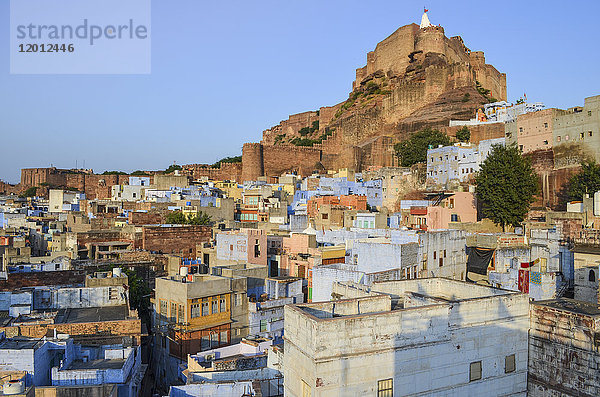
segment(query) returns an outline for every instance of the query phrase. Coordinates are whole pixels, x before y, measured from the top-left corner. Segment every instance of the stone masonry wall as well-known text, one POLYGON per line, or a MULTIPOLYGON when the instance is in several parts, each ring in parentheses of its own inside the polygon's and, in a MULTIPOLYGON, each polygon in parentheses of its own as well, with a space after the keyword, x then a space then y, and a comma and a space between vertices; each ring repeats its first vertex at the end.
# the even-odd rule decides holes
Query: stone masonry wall
POLYGON ((197 258, 196 245, 209 241, 212 237, 212 228, 209 226, 173 226, 169 227, 157 226, 144 226, 142 236, 142 249, 150 251, 154 251, 177 254, 187 258, 197 258))
POLYGON ((529 343, 528 395, 534 397, 540 396, 549 397, 568 395, 577 396, 600 396, 600 381, 597 375, 600 370, 600 354, 595 336, 600 325, 598 319, 582 313, 561 310, 543 305, 531 304, 531 325, 529 343))

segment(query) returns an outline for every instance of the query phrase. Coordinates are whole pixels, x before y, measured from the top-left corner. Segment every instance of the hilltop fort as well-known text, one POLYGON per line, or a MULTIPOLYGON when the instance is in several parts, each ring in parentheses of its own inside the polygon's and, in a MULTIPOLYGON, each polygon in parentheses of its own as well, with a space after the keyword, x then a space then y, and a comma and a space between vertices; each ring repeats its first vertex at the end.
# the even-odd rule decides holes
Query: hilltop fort
POLYGON ((304 175, 319 169, 351 168, 358 171, 374 166, 395 166, 393 144, 408 137, 411 133, 426 127, 446 127, 450 119, 469 119, 481 104, 495 100, 507 100, 506 75, 485 62, 484 52, 470 50, 459 36, 449 38, 445 36, 444 28, 430 23, 427 13, 423 13, 421 25, 412 24, 401 27, 377 45, 374 51, 368 52, 366 65, 356 70, 356 77, 347 101, 331 106, 322 107, 318 110, 295 114, 264 132, 261 143, 244 144, 241 179, 253 180, 261 176, 274 176, 289 171, 304 175))

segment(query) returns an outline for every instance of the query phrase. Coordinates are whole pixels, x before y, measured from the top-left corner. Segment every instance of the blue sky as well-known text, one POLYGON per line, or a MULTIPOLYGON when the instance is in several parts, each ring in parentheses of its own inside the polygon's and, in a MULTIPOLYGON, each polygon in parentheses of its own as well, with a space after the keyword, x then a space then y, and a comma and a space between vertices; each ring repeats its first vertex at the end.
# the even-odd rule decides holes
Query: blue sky
MULTIPOLYGON (((53 166, 64 168, 85 165, 99 173, 108 170, 165 169, 170 163, 211 163, 225 156, 240 155, 243 142, 259 141, 263 130, 276 124, 290 114, 337 103, 347 98, 356 68, 365 65, 367 52, 400 26, 419 21, 424 6, 428 7, 431 23, 444 25, 447 36, 461 35, 469 49, 486 51, 486 60, 508 76, 509 100, 515 100, 525 92, 530 101, 544 101, 547 106, 564 108, 583 104, 585 97, 600 94, 600 82, 597 19, 600 9, 600 2, 524 1, 487 2, 477 1, 311 1, 245 1, 211 2, 195 0, 152 1, 152 73, 148 75, 9 75, 8 28, 0 38, 0 88, 0 180, 19 182, 21 168, 53 166)), ((9 1, 0 3, 3 26, 9 26, 9 1)))

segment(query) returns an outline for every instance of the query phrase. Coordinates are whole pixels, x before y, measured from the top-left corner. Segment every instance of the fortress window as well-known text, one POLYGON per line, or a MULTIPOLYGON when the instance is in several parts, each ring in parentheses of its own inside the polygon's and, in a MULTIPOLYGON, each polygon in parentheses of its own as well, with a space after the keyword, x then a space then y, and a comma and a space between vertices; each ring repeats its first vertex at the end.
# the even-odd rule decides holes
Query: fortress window
POLYGON ((523 127, 520 127, 519 130, 519 132, 523 132, 523 127))
POLYGON ((557 142, 560 142, 561 140, 561 136, 557 136, 557 142))
POLYGON ((592 111, 588 111, 588 116, 591 116, 592 115, 592 111))
POLYGON ((582 132, 580 134, 581 139, 584 139, 585 134, 582 132))
POLYGON ((476 362, 472 362, 470 365, 470 374, 469 380, 470 382, 480 380, 482 377, 482 364, 481 360, 476 362))
POLYGON ((505 373, 510 373, 515 371, 516 367, 515 358, 515 354, 511 354, 513 355, 506 356, 505 359, 505 373))
POLYGON ((544 140, 544 144, 547 145, 548 145, 548 140, 544 140))
POLYGON ((548 128, 548 123, 544 123, 544 127, 547 128, 548 128))
POLYGON ((569 139, 569 135, 566 135, 565 138, 566 141, 570 140, 569 139))
POLYGON ((588 131, 588 136, 592 137, 591 136, 593 135, 592 131, 588 131))

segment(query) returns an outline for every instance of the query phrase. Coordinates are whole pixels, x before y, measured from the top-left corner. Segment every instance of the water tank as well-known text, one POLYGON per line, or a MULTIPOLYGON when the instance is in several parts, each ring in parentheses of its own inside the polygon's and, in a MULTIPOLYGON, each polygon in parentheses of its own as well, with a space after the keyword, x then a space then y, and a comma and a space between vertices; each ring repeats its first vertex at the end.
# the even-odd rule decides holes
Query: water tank
POLYGON ((23 381, 24 380, 10 380, 12 381, 5 382, 3 385, 3 394, 6 395, 12 395, 24 393, 25 389, 25 385, 23 381))
POLYGON ((182 266, 179 271, 180 276, 182 276, 184 277, 188 275, 188 267, 182 266))
POLYGON ((113 277, 121 277, 122 273, 122 269, 120 268, 113 268, 112 273, 113 271, 113 277))

